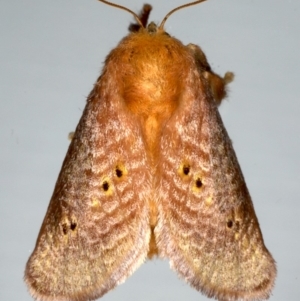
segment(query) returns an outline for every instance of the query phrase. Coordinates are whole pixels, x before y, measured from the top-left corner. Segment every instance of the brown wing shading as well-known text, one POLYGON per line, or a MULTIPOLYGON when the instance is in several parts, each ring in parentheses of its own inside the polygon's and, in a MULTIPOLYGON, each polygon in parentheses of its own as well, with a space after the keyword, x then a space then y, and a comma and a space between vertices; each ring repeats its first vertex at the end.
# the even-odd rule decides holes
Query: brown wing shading
POLYGON ((161 157, 159 165, 161 179, 160 184, 159 209, 159 222, 156 230, 157 244, 161 255, 170 259, 171 266, 182 277, 194 287, 204 293, 209 297, 214 297, 219 300, 260 300, 267 299, 273 286, 276 273, 275 262, 265 246, 250 196, 231 143, 220 117, 215 103, 210 96, 204 79, 195 82, 195 86, 199 85, 198 94, 187 90, 183 93, 180 106, 166 125, 162 136, 161 151, 161 157))
POLYGON ((148 190, 148 181, 150 177, 147 170, 148 163, 145 155, 144 144, 136 119, 124 107, 122 100, 110 82, 101 77, 91 94, 66 156, 46 215, 38 237, 35 249, 26 266, 25 279, 33 296, 38 300, 94 300, 126 279, 146 258, 149 246, 150 233, 148 207, 145 200, 148 190))

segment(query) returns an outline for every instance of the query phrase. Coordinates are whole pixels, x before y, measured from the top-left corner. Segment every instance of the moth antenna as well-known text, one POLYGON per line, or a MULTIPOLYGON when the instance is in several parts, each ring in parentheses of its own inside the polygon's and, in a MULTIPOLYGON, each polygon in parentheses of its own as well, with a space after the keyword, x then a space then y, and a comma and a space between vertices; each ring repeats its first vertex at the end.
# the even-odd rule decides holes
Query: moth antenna
POLYGON ((131 10, 126 7, 125 7, 121 5, 117 4, 104 0, 97 0, 111 6, 121 9, 122 9, 132 14, 136 20, 139 25, 144 28, 143 24, 139 18, 139 16, 131 10))
MULTIPOLYGON (((186 7, 187 7, 198 4, 207 0, 199 0, 197 1, 191 2, 180 6, 175 8, 168 13, 164 18, 159 27, 159 29, 161 29, 162 30, 166 21, 170 15, 174 13, 174 12, 186 7)), ((102 0, 98 0, 100 1, 102 0)))

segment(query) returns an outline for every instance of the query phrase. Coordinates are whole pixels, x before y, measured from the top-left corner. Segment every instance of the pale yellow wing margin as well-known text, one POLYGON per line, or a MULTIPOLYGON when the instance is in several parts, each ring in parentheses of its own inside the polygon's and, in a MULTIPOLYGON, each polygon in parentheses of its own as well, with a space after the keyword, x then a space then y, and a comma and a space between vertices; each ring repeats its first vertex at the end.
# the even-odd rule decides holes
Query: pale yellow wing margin
POLYGON ((41 301, 60 300, 94 300, 125 280, 146 259, 150 237, 149 216, 145 199, 148 194, 148 182, 150 178, 147 168, 148 164, 145 153, 144 144, 138 124, 133 116, 124 109, 123 101, 114 87, 100 78, 89 98, 85 110, 77 128, 64 162, 46 215, 38 237, 35 249, 26 266, 25 280, 33 297, 41 301))
POLYGON ((275 262, 264 244, 263 239, 248 191, 230 140, 224 127, 213 99, 204 95, 201 91, 208 91, 204 81, 198 83, 194 80, 195 86, 199 85, 198 94, 192 91, 184 91, 179 107, 167 124, 162 135, 160 167, 160 191, 158 200, 159 212, 159 221, 155 232, 159 251, 161 256, 170 258, 171 265, 187 282, 210 297, 214 297, 219 300, 262 300, 268 298, 274 283, 276 272, 275 262))

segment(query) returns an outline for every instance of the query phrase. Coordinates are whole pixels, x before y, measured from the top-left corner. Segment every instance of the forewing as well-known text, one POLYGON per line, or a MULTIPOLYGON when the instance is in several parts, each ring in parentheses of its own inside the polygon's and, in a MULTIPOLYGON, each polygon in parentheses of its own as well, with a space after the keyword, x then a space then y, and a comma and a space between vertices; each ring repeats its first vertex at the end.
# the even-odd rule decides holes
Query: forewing
POLYGON ((143 141, 137 121, 124 107, 122 100, 114 89, 108 90, 105 84, 101 85, 101 78, 100 85, 97 84, 89 99, 65 159, 37 241, 36 247, 27 264, 25 278, 31 293, 38 300, 94 300, 127 278, 146 258, 150 236, 148 213, 145 198, 147 194, 149 177, 143 141))
POLYGON ((179 107, 167 124, 162 135, 160 167, 160 190, 158 202, 159 210, 159 222, 155 233, 157 238, 159 251, 162 256, 170 258, 171 266, 175 270, 194 287, 210 297, 214 297, 220 300, 259 300, 267 298, 273 285, 276 272, 274 261, 264 244, 260 229, 248 191, 230 140, 224 127, 215 104, 208 91, 203 80, 198 94, 189 92, 184 93, 179 107))

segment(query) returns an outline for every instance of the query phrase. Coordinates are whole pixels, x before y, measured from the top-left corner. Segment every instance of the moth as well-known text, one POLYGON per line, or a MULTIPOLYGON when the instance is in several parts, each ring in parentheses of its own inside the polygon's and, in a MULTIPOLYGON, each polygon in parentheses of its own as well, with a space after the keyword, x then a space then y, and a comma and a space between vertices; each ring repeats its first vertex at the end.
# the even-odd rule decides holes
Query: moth
POLYGON ((252 202, 233 148, 217 108, 226 95, 226 85, 234 78, 231 72, 222 77, 213 72, 201 48, 195 44, 184 45, 164 31, 164 24, 169 15, 180 8, 205 1, 199 0, 179 7, 171 11, 159 26, 153 23, 147 24, 151 6, 146 4, 140 16, 121 6, 115 5, 128 11, 134 15, 138 23, 130 25, 130 32, 107 57, 103 70, 88 98, 87 103, 68 150, 33 252, 26 265, 25 280, 31 294, 38 301, 76 301, 95 300, 128 278, 146 259, 155 256, 169 259, 171 267, 189 284, 209 297, 222 301, 247 300, 264 300, 270 296, 276 274, 276 263, 265 246, 252 202))

